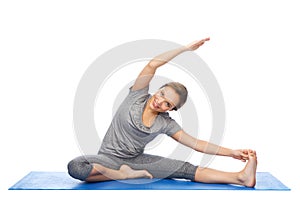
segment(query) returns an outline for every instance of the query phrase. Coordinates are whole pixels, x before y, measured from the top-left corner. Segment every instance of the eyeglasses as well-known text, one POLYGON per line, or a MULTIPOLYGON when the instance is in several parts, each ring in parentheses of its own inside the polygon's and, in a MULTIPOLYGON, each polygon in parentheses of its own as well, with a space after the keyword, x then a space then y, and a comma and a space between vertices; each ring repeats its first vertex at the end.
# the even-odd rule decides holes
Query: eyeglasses
POLYGON ((155 95, 158 97, 163 99, 165 103, 165 104, 168 108, 172 108, 172 110, 177 110, 176 106, 170 101, 169 100, 165 98, 165 89, 163 88, 161 89, 158 91, 157 91, 155 95))

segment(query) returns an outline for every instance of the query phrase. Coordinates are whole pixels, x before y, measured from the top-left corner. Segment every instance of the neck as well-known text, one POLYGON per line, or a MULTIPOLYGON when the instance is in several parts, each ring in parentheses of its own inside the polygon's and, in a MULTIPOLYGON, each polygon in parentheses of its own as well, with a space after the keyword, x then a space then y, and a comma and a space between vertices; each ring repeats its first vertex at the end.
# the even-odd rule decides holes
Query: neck
POLYGON ((158 114, 159 113, 155 111, 150 108, 149 103, 150 102, 147 102, 142 115, 142 120, 144 125, 148 127, 151 127, 155 120, 158 114))

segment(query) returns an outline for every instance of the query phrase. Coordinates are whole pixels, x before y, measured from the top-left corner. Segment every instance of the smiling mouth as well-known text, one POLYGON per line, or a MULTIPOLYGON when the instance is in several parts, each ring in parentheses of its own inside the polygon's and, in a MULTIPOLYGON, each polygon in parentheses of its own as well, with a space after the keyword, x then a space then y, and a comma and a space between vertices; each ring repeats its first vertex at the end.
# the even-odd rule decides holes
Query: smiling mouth
POLYGON ((157 109, 161 108, 160 107, 156 101, 154 100, 153 99, 153 103, 152 103, 154 108, 157 109))

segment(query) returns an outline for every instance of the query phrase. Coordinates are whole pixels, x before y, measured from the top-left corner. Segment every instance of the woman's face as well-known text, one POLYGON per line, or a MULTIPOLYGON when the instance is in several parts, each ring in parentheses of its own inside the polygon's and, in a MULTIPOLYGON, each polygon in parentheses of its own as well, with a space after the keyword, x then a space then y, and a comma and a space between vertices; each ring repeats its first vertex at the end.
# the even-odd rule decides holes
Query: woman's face
POLYGON ((175 90, 170 87, 166 86, 157 91, 151 98, 150 100, 150 104, 149 104, 151 109, 157 112, 165 112, 173 109, 179 102, 179 96, 175 91, 175 90))

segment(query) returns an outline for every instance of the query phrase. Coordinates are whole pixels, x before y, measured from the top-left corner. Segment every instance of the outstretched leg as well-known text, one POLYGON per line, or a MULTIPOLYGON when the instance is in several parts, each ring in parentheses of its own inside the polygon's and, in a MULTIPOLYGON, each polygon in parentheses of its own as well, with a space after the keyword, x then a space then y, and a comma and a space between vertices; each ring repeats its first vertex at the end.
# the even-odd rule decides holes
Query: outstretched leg
POLYGON ((126 165, 122 165, 119 170, 115 170, 107 168, 99 164, 93 164, 93 167, 89 175, 85 180, 85 181, 90 182, 97 182, 111 180, 129 179, 138 178, 152 178, 152 176, 148 171, 144 170, 134 170, 128 166, 126 165))
POLYGON ((254 187, 256 183, 256 177, 257 159, 255 151, 249 151, 249 159, 245 167, 242 171, 238 172, 225 172, 208 168, 204 168, 198 167, 198 168, 195 175, 195 181, 199 182, 210 183, 221 183, 234 184, 241 185, 249 187, 254 187))

